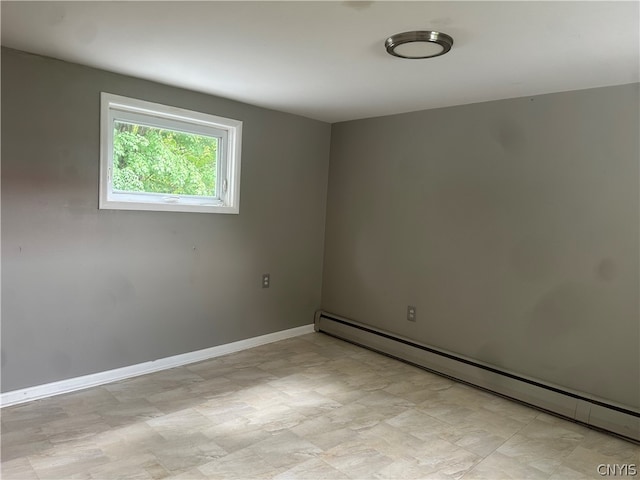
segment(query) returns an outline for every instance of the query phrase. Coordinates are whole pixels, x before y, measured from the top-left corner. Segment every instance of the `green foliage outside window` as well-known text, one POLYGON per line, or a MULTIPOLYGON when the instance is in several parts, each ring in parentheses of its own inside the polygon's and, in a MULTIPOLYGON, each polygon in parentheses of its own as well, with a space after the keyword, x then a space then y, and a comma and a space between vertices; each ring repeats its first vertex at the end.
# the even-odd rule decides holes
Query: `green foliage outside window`
POLYGON ((121 191, 157 193, 180 195, 215 196, 217 147, 219 139, 200 135, 120 122, 115 122, 113 148, 113 189, 121 191))

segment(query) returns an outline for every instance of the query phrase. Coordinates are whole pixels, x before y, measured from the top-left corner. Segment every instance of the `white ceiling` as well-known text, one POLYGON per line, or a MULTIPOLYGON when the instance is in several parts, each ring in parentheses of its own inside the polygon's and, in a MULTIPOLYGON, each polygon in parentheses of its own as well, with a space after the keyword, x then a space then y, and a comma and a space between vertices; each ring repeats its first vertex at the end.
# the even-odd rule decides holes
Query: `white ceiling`
POLYGON ((246 2, 1 2, 2 44, 9 47, 220 96, 330 122, 529 95, 635 82, 639 82, 639 2, 518 2, 450 1, 380 2, 332 1, 246 2), (406 30, 440 30, 454 37, 454 46, 446 56, 425 60, 403 60, 388 55, 382 46, 387 36, 406 30))

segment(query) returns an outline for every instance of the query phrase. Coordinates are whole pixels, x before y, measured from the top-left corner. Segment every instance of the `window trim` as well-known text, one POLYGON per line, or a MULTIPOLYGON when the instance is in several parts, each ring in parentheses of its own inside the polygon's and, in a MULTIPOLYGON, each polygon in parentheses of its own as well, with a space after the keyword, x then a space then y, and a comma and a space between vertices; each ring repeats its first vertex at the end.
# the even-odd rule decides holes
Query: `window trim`
POLYGON ((239 214, 240 175, 242 121, 235 120, 208 114, 107 93, 101 91, 100 176, 99 209, 162 211, 239 214), (218 147, 216 186, 216 197, 187 196, 179 196, 156 193, 123 192, 113 191, 111 175, 113 167, 113 130, 115 121, 123 121, 180 131, 188 133, 212 135, 219 138, 218 147))

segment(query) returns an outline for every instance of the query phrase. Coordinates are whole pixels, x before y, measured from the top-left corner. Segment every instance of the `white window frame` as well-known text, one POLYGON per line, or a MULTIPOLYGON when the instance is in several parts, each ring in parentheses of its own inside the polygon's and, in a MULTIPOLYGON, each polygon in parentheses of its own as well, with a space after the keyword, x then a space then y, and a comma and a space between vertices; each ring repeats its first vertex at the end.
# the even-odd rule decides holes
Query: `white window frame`
POLYGON ((102 92, 101 97, 101 141, 99 209, 166 211, 235 214, 239 214, 240 172, 242 124, 240 121, 102 92), (218 138, 216 186, 216 197, 114 191, 112 182, 113 160, 113 141, 114 125, 116 121, 138 124, 195 134, 213 136, 218 138))

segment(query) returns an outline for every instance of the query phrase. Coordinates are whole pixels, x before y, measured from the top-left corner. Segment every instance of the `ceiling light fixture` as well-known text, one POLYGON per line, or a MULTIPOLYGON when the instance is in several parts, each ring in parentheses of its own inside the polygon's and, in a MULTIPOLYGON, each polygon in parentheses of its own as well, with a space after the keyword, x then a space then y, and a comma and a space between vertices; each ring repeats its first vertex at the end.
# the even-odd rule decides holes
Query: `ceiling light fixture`
POLYGON ((386 39, 385 44, 386 51, 391 55, 402 58, 413 59, 418 59, 431 58, 443 55, 449 51, 453 44, 453 38, 446 34, 440 32, 430 31, 411 31, 402 33, 396 34, 386 39))

